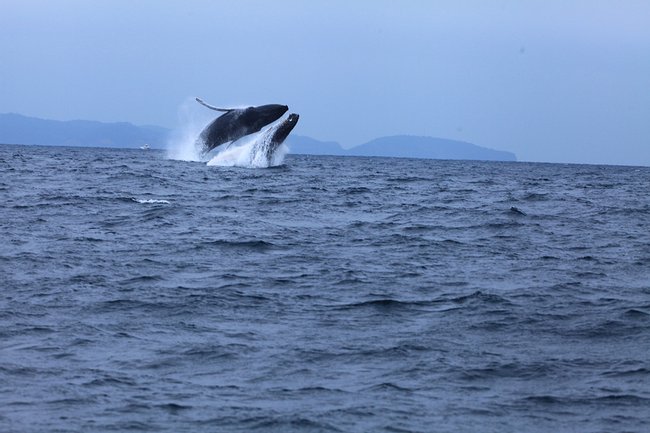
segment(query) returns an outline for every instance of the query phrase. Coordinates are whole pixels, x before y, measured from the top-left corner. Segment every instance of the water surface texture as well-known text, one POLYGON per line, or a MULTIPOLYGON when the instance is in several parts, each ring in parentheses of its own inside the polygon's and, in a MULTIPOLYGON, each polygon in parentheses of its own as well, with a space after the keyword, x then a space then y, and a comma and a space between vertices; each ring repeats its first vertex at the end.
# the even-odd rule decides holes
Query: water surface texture
POLYGON ((208 166, 204 163, 169 160, 159 151, 15 146, 3 145, 0 156, 0 432, 102 432, 106 431, 201 432, 433 432, 574 432, 650 431, 650 168, 597 166, 288 155, 280 167, 261 169, 208 166))

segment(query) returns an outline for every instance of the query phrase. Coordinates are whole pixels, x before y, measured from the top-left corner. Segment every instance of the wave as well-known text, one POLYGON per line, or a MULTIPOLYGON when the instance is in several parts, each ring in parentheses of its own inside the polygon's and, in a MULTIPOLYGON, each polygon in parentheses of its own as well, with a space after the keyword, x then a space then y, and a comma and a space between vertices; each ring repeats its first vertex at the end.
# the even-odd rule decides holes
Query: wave
POLYGON ((421 306, 425 303, 416 301, 401 301, 388 298, 380 299, 346 304, 337 306, 336 308, 341 309, 369 308, 386 309, 399 309, 406 308, 408 309, 414 306, 421 306))
POLYGON ((512 303, 507 299, 501 296, 494 294, 488 293, 484 293, 479 290, 467 295, 456 297, 450 300, 453 302, 459 304, 470 302, 476 302, 480 304, 499 304, 512 305, 512 303))
POLYGON ((138 203, 143 204, 169 204, 171 203, 167 200, 161 199, 140 199, 132 198, 132 200, 138 203))
POLYGON ((574 397, 547 395, 530 396, 523 398, 524 401, 531 402, 538 404, 552 405, 552 404, 569 406, 590 405, 597 403, 606 403, 611 405, 626 406, 644 405, 650 402, 649 398, 632 394, 606 394, 608 395, 596 396, 574 397))
POLYGON ((232 249, 241 249, 253 251, 263 251, 277 247, 273 243, 260 240, 255 240, 233 241, 220 239, 218 240, 206 241, 202 243, 202 246, 218 247, 232 249))

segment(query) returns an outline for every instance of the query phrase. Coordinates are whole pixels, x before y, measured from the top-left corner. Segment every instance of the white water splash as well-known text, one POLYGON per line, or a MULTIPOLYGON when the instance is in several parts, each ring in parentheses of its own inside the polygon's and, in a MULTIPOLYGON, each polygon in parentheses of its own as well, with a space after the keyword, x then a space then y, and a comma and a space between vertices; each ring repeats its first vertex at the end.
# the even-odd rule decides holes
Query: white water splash
POLYGON ((264 168, 281 165, 289 149, 283 144, 278 147, 273 153, 271 160, 267 160, 267 154, 272 134, 273 126, 264 131, 242 138, 226 149, 220 151, 206 164, 210 166, 235 167, 258 168, 264 168))
POLYGON ((196 143, 196 141, 202 131, 213 119, 212 113, 205 113, 206 110, 200 108, 193 98, 187 98, 179 108, 178 113, 179 123, 180 127, 174 130, 167 144, 167 158, 186 161, 202 161, 200 151, 196 143))

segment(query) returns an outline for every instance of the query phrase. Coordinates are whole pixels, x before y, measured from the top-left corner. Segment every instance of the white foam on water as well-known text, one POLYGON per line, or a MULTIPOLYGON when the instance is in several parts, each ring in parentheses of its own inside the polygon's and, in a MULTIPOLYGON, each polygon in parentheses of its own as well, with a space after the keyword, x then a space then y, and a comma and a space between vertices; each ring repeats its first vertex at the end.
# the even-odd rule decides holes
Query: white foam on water
POLYGON ((132 200, 138 203, 145 204, 169 204, 171 203, 167 200, 159 199, 140 199, 132 198, 132 200))
POLYGON ((268 167, 273 167, 282 165, 284 161, 285 157, 289 152, 289 147, 283 143, 279 146, 278 147, 274 153, 270 163, 268 167))

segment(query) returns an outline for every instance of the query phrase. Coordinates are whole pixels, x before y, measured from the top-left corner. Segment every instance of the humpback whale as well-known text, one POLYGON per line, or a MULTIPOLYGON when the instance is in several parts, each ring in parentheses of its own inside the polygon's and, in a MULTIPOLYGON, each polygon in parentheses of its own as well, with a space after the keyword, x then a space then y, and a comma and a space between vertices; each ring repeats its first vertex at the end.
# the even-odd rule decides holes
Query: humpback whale
POLYGON ((206 103, 197 96, 196 101, 210 109, 224 113, 206 126, 200 134, 196 144, 201 147, 201 151, 204 155, 219 146, 228 142, 233 142, 245 136, 259 131, 265 126, 279 119, 288 109, 288 105, 272 104, 242 108, 218 108, 206 103))
POLYGON ((286 139, 291 131, 294 129, 299 119, 299 115, 295 113, 291 113, 287 118, 278 124, 274 125, 264 132, 261 138, 256 141, 255 147, 252 153, 253 157, 256 155, 261 155, 269 166, 272 163, 275 152, 286 139))

